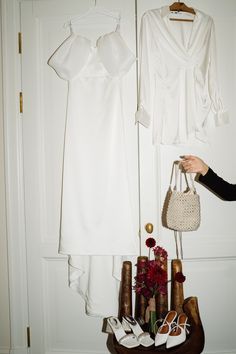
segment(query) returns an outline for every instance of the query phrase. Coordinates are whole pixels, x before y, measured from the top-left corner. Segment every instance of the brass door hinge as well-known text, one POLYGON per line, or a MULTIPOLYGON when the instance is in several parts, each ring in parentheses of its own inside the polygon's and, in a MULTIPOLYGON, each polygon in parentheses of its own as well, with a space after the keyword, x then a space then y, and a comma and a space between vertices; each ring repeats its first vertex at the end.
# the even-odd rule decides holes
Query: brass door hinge
POLYGON ((23 94, 21 91, 19 94, 19 109, 20 113, 23 113, 23 94))
POLYGON ((18 51, 20 55, 22 52, 22 34, 20 31, 18 34, 18 51))
POLYGON ((30 339, 30 327, 27 327, 27 347, 29 348, 31 346, 30 339))

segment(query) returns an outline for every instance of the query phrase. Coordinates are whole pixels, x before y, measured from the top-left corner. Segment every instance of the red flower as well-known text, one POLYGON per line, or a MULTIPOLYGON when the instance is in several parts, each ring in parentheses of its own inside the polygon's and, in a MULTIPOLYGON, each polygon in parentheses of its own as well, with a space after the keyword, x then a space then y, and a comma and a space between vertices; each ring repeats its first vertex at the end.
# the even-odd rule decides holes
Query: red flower
POLYGON ((145 269, 146 267, 147 259, 141 261, 139 261, 138 264, 135 265, 138 267, 138 269, 142 270, 140 269, 145 269))
POLYGON ((177 272, 175 275, 175 276, 174 280, 180 283, 183 283, 184 282, 186 278, 183 274, 182 272, 177 272))
POLYGON ((135 282, 134 289, 138 294, 142 294, 145 298, 149 299, 154 296, 158 293, 165 294, 167 293, 167 271, 163 267, 164 262, 167 257, 167 253, 164 249, 160 247, 156 247, 156 256, 159 259, 151 260, 144 261, 145 267, 140 268, 139 266, 137 270, 138 272, 135 278, 135 282), (160 254, 163 257, 159 257, 160 254))
POLYGON ((167 295, 167 288, 166 284, 164 285, 160 285, 159 289, 159 293, 163 295, 167 295))
POLYGON ((150 266, 147 272, 147 282, 148 282, 150 287, 157 288, 157 286, 165 285, 167 281, 167 272, 161 267, 160 267, 156 261, 150 261, 150 263, 153 262, 150 266))
POLYGON ((165 249, 159 246, 158 246, 154 248, 153 251, 155 256, 160 258, 162 257, 163 259, 167 259, 168 255, 165 249))
POLYGON ((142 288, 142 292, 141 293, 145 298, 150 299, 152 296, 152 291, 150 289, 146 288, 142 288))
POLYGON ((146 277, 146 274, 144 273, 138 273, 136 277, 135 276, 135 280, 139 283, 143 283, 141 282, 145 281, 146 277))
POLYGON ((156 243, 155 239, 151 237, 147 238, 146 242, 146 246, 149 248, 151 248, 155 247, 156 243))

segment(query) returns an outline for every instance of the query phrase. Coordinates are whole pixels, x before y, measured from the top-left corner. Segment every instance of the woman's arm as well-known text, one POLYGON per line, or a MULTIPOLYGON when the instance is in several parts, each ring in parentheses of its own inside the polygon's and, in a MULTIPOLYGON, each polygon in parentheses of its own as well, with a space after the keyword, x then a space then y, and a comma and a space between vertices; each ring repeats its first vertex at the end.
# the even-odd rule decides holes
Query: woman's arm
POLYGON ((236 184, 232 184, 226 181, 222 178, 217 175, 204 161, 199 158, 195 156, 189 155, 183 156, 182 164, 184 169, 188 172, 199 173, 198 181, 205 186, 215 193, 224 200, 231 201, 236 201, 236 184))

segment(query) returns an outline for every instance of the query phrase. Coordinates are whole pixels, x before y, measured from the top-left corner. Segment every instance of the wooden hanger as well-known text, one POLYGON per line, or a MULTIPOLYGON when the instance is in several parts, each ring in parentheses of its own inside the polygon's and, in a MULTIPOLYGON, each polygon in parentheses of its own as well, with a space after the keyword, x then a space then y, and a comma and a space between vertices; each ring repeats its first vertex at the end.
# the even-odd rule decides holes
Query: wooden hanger
MULTIPOLYGON (((169 6, 170 11, 177 12, 184 12, 189 13, 195 15, 196 13, 194 9, 190 7, 188 7, 185 3, 181 2, 177 1, 179 2, 174 2, 173 4, 169 6)), ((193 22, 193 19, 174 18, 170 18, 170 20, 179 21, 184 21, 193 22)))

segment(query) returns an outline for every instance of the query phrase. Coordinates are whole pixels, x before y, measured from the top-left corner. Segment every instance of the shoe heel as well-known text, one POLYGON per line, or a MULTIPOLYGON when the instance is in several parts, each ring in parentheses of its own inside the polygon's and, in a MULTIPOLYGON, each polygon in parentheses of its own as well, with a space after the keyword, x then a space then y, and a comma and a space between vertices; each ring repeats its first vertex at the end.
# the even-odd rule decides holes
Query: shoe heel
POLYGON ((182 314, 179 314, 176 325, 174 326, 169 334, 166 345, 166 349, 171 348, 181 344, 186 341, 186 334, 190 333, 189 332, 187 328, 189 325, 187 322, 188 319, 185 313, 180 313, 182 314))
POLYGON ((123 327, 125 332, 127 332, 131 333, 132 331, 132 330, 125 320, 124 319, 123 317, 122 320, 122 327, 123 327))
POLYGON ((135 336, 140 344, 145 347, 148 347, 154 344, 154 340, 150 337, 150 333, 146 332, 145 333, 136 319, 135 319, 131 316, 126 316, 124 317, 123 318, 123 322, 128 326, 135 336))
POLYGON ((133 334, 126 334, 122 325, 118 318, 113 316, 106 319, 111 328, 115 336, 118 343, 128 348, 133 348, 138 346, 140 344, 139 343, 135 335, 133 334))
POLYGON ((177 312, 173 310, 172 310, 168 312, 161 326, 159 327, 155 337, 155 346, 159 346, 164 344, 167 342, 170 331, 171 333, 171 328, 177 316, 177 312))
MULTIPOLYGON (((122 321, 122 326, 125 332, 130 333, 132 332, 131 328, 129 326, 124 320, 123 318, 122 321)), ((112 328, 108 322, 106 318, 105 329, 105 333, 112 334, 113 334, 113 332, 112 328)))
POLYGON ((105 333, 112 334, 113 334, 113 332, 112 328, 106 318, 105 329, 105 333))

